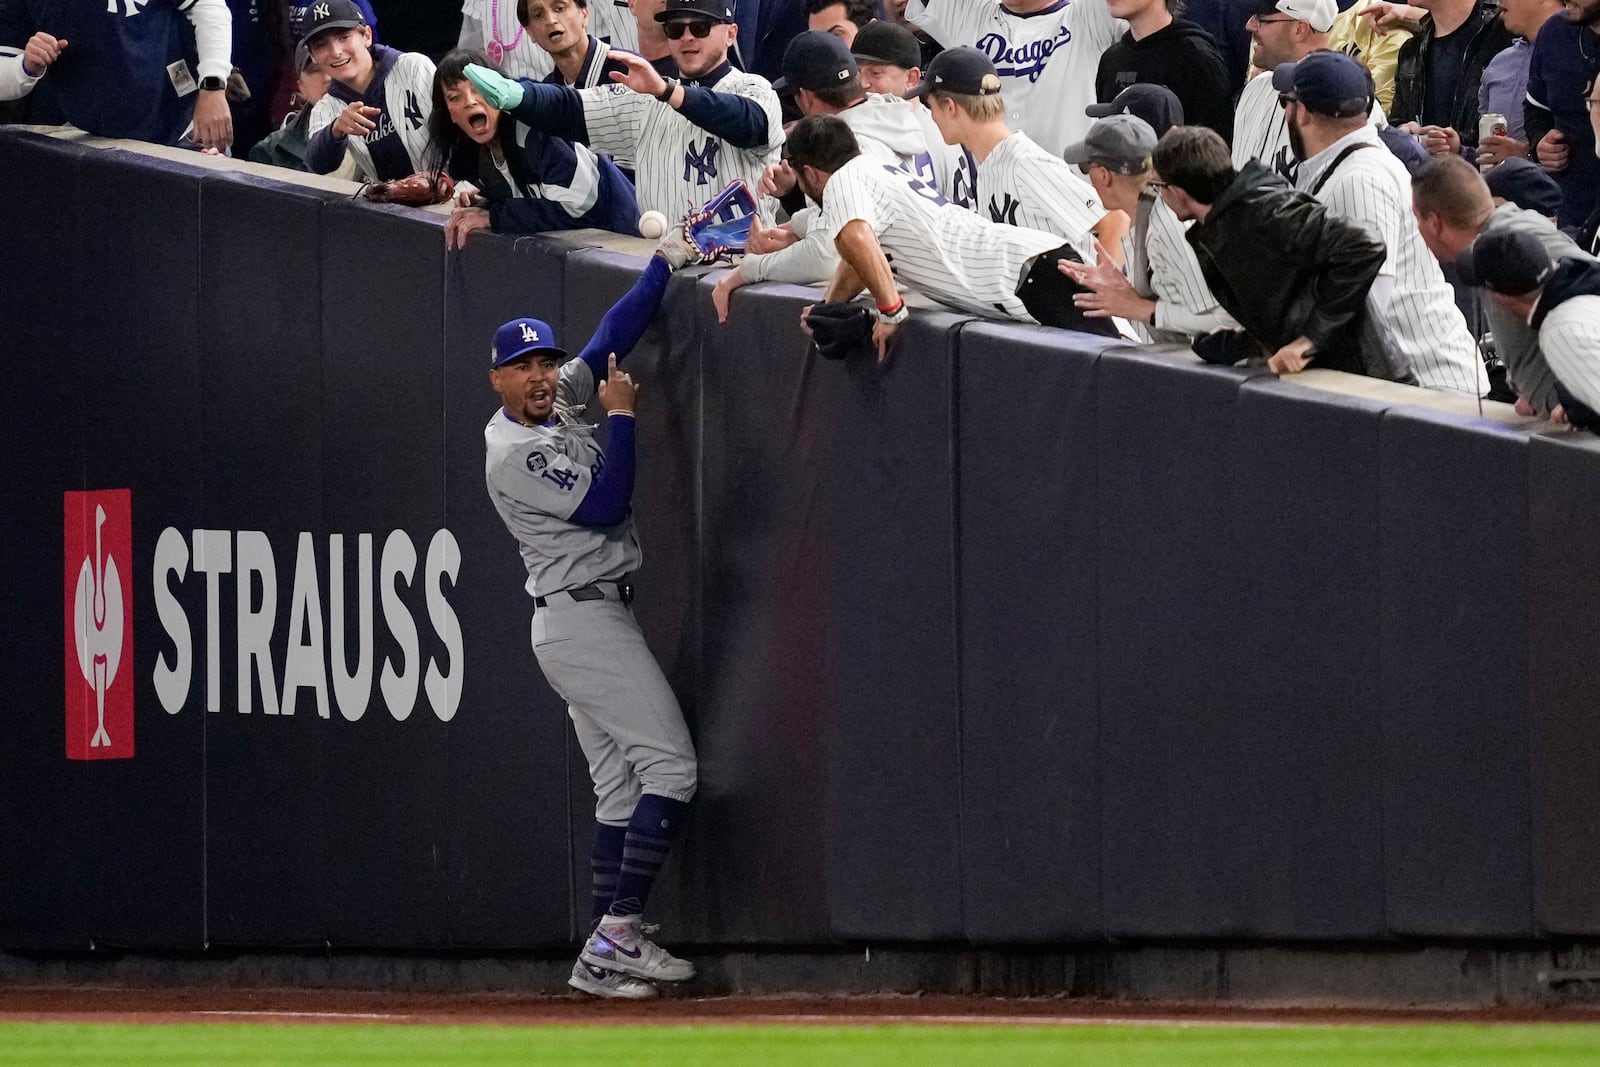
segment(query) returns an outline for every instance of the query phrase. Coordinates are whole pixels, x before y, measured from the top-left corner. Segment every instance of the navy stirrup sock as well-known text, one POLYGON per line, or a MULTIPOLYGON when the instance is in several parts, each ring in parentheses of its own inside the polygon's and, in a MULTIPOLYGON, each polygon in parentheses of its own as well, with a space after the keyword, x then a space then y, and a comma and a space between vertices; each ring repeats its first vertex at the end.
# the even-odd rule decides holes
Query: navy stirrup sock
POLYGON ((689 806, 687 803, 652 794, 643 794, 638 802, 627 828, 615 898, 608 910, 610 916, 625 916, 641 914, 654 881, 664 862, 689 806))

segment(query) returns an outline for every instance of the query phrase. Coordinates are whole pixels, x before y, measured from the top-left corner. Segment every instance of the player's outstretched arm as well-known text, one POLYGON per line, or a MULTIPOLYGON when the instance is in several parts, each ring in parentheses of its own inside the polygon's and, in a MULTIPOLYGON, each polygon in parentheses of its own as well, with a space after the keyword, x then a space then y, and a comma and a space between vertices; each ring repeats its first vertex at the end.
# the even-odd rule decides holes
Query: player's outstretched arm
POLYGON ((635 461, 635 408, 638 388, 629 375, 617 369, 616 353, 608 353, 605 378, 600 381, 598 396, 608 415, 609 441, 603 466, 595 472, 583 499, 569 517, 573 523, 592 527, 615 526, 627 517, 634 483, 635 461))
POLYGON ((611 363, 628 355, 656 314, 672 272, 671 267, 661 255, 653 255, 643 273, 631 288, 604 316, 595 334, 579 355, 589 367, 597 383, 605 380, 611 363))

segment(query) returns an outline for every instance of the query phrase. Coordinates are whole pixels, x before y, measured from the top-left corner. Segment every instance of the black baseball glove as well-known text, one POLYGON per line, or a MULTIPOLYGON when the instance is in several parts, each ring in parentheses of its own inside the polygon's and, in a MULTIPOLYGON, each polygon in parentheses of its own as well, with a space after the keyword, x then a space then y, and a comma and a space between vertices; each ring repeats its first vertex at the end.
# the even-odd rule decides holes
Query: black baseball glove
POLYGON ((866 343, 870 339, 875 318, 873 310, 860 304, 840 302, 832 302, 813 305, 807 314, 806 323, 812 332, 813 345, 822 358, 837 360, 844 359, 866 343))

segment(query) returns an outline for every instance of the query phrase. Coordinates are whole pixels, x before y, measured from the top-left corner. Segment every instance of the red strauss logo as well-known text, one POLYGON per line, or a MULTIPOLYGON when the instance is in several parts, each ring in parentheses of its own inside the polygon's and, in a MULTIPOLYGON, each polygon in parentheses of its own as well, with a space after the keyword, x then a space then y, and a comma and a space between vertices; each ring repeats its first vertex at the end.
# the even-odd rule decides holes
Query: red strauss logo
POLYGON ((66 750, 67 758, 82 760, 131 758, 134 754, 132 592, 123 575, 132 575, 131 493, 127 489, 64 493, 64 550, 66 750))

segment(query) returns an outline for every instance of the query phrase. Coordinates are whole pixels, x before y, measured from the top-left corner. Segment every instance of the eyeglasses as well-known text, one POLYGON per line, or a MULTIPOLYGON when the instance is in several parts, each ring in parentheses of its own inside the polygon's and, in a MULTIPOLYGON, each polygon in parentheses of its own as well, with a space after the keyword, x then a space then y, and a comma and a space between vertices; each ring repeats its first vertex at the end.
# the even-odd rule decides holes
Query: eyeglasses
POLYGON ((1164 191, 1169 187, 1169 183, 1158 179, 1152 179, 1147 182, 1147 187, 1159 194, 1164 191))
POLYGON ((1255 16, 1254 21, 1258 26, 1276 23, 1301 21, 1301 20, 1286 16, 1280 17, 1265 17, 1255 16))
POLYGON ((684 36, 685 31, 691 32, 694 38, 701 39, 708 37, 714 24, 711 20, 674 20, 664 24, 663 29, 666 37, 671 40, 678 40, 684 36))

